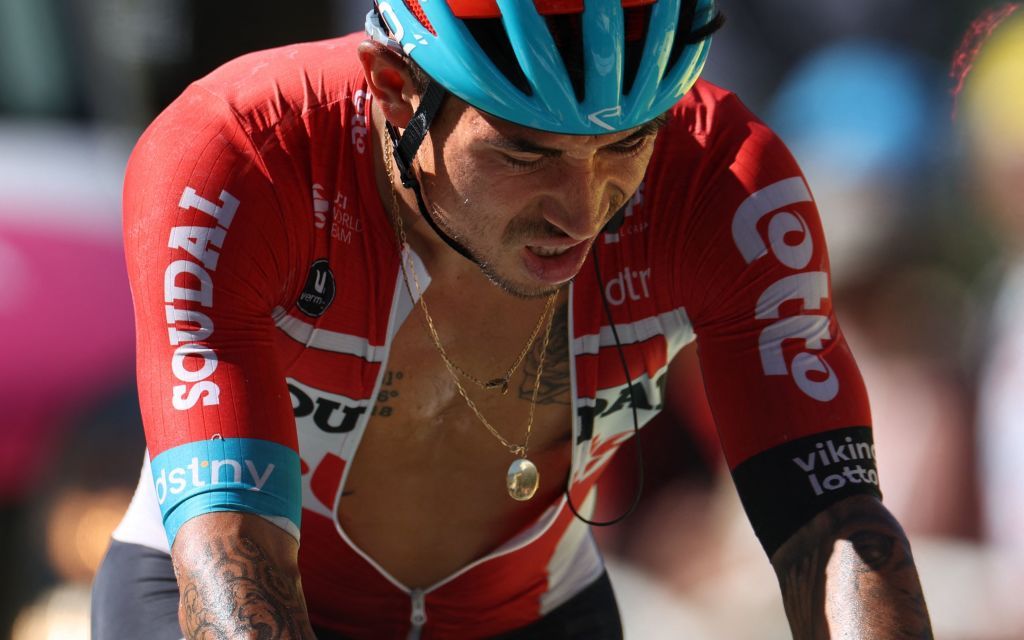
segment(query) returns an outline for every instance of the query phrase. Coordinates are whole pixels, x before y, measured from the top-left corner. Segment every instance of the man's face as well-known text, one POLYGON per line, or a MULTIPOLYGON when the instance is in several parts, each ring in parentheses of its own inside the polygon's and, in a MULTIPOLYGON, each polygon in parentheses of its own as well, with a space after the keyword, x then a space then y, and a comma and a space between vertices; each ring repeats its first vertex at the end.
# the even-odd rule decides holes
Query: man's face
POLYGON ((572 279, 579 271, 590 248, 603 226, 638 188, 650 160, 660 119, 634 130, 598 136, 577 136, 548 133, 519 126, 483 113, 450 96, 418 155, 426 200, 437 223, 472 253, 488 278, 511 294, 527 297, 546 295, 572 279))

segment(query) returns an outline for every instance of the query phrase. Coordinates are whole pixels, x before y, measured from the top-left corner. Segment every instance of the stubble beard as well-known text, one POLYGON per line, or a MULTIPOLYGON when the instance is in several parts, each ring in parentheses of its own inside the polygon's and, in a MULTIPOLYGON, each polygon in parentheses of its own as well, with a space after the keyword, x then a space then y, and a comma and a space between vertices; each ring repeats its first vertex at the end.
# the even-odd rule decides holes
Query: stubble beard
MULTIPOLYGON (((491 262, 482 257, 482 253, 466 235, 454 229, 448 222, 447 217, 441 215, 438 207, 435 205, 431 207, 431 217, 441 230, 465 249, 469 254, 487 280, 509 295, 526 300, 544 298, 565 287, 568 283, 534 289, 526 289, 500 274, 497 267, 491 262)), ((502 239, 502 245, 512 244, 514 237, 523 233, 512 233, 506 232, 502 239)))
POLYGON ((532 290, 528 291, 517 286, 506 279, 502 278, 488 263, 480 263, 481 272, 491 283, 498 287, 504 292, 515 297, 522 299, 529 300, 546 297, 563 288, 567 283, 553 286, 541 289, 532 290))

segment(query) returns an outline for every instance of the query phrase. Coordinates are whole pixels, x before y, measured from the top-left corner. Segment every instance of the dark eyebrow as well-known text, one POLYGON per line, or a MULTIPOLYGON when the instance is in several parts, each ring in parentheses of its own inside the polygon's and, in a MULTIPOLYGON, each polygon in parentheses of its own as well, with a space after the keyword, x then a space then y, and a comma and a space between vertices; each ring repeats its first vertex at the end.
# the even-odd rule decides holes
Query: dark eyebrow
POLYGON ((625 138, 609 146, 627 146, 633 142, 649 136, 655 135, 668 123, 668 116, 666 112, 659 116, 643 124, 634 132, 625 138))
POLYGON ((501 136, 494 140, 488 141, 490 145, 499 148, 512 152, 538 154, 547 157, 558 157, 563 151, 538 145, 524 138, 501 136))
MULTIPOLYGON (((491 145, 513 152, 537 154, 547 157, 556 157, 562 154, 561 150, 542 146, 524 138, 503 136, 495 140, 490 141, 491 145)), ((616 142, 605 146, 611 147, 618 146, 626 146, 643 138, 657 134, 668 121, 668 114, 663 114, 642 125, 630 135, 616 142)))

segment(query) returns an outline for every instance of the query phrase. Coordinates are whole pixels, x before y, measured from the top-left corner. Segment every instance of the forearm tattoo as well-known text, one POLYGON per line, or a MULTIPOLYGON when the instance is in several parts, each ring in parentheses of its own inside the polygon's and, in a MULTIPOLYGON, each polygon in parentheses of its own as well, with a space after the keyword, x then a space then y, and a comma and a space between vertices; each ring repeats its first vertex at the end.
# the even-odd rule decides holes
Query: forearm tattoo
POLYGON ((781 585, 786 610, 796 640, 839 638, 880 640, 899 639, 931 640, 933 636, 928 613, 908 541, 897 521, 873 498, 853 498, 838 504, 817 517, 780 548, 772 560, 781 585))
POLYGON ((211 540, 200 555, 189 559, 187 568, 174 564, 180 591, 179 620, 187 640, 224 640, 240 638, 257 638, 261 640, 313 640, 298 577, 287 576, 277 569, 259 546, 249 539, 243 538, 228 541, 224 538, 211 540))
MULTIPOLYGON (((567 317, 567 305, 561 305, 556 311, 552 324, 547 353, 544 359, 544 366, 539 385, 537 396, 537 405, 552 404, 571 405, 571 387, 567 317)), ((528 401, 532 399, 534 381, 539 364, 543 340, 540 336, 524 362, 524 376, 519 388, 519 398, 528 401)))

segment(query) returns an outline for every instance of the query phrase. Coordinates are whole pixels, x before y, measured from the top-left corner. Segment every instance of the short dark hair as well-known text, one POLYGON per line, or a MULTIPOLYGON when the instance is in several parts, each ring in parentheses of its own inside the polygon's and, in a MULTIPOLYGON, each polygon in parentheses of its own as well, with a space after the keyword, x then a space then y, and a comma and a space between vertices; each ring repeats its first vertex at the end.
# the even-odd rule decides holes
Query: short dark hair
POLYGON ((425 72, 420 65, 415 62, 412 58, 406 56, 405 60, 410 77, 413 83, 413 87, 417 93, 422 94, 426 89, 428 85, 433 79, 430 75, 425 72))

